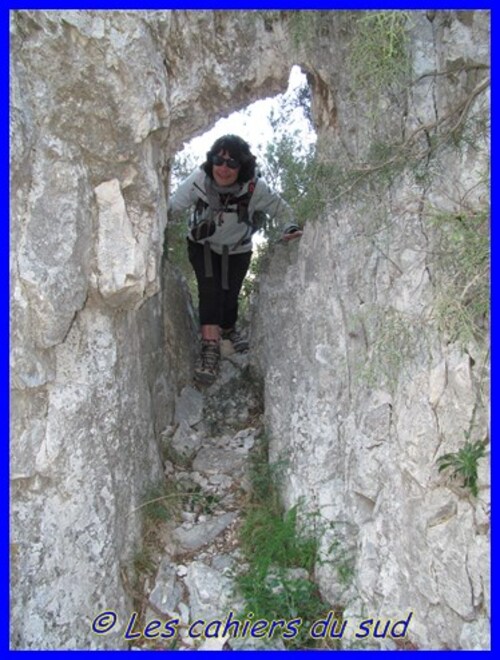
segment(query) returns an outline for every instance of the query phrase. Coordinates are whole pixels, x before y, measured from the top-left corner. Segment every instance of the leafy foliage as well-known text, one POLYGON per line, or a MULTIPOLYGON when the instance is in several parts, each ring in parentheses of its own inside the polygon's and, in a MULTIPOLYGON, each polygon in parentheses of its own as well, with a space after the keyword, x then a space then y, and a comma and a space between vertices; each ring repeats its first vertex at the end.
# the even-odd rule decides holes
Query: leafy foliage
POLYGON ((436 306, 436 318, 443 333, 452 341, 459 341, 466 344, 470 341, 477 341, 485 337, 489 322, 490 294, 490 284, 489 280, 490 264, 489 211, 485 208, 475 209, 463 207, 456 213, 438 213, 431 219, 437 233, 437 251, 435 262, 439 290, 436 306))
MULTIPOLYGON (((167 259, 178 268, 186 280, 192 299, 197 301, 197 288, 195 275, 188 258, 186 243, 186 236, 190 210, 187 210, 173 217, 169 217, 164 236, 163 255, 167 259)), ((192 159, 187 157, 181 157, 178 153, 173 161, 172 170, 172 182, 174 187, 191 173, 195 169, 196 165, 192 159)))
POLYGON ((355 25, 355 33, 350 45, 350 64, 356 89, 367 91, 369 96, 375 96, 387 88, 400 87, 405 80, 409 71, 410 65, 407 47, 407 29, 410 13, 397 10, 395 11, 373 11, 359 12, 355 25))
POLYGON ((304 48, 313 48, 317 46, 318 38, 329 38, 334 16, 336 19, 349 12, 334 12, 330 10, 325 11, 317 10, 296 10, 282 13, 286 16, 289 22, 289 28, 293 44, 297 50, 304 48))
MULTIPOLYGON (((274 137, 266 146, 263 167, 263 175, 272 188, 278 191, 292 208, 298 222, 302 226, 309 220, 317 218, 323 212, 325 196, 321 189, 325 179, 325 173, 316 158, 316 148, 314 143, 304 142, 304 133, 289 130, 289 125, 292 115, 299 115, 304 123, 310 127, 312 123, 311 108, 311 92, 309 86, 306 84, 295 90, 295 94, 281 107, 278 113, 271 111, 269 118, 274 137)), ((265 236, 273 240, 279 228, 270 226, 265 236)))
MULTIPOLYGON (((298 136, 293 134, 289 135, 284 134, 278 141, 268 144, 266 152, 266 160, 272 186, 279 190, 291 207, 300 226, 304 225, 309 220, 317 220, 323 214, 325 206, 325 198, 324 185, 327 174, 315 158, 315 146, 311 145, 305 148, 298 144, 298 136)), ((267 233, 270 239, 276 238, 276 233, 280 228, 270 227, 267 233)))
POLYGON ((485 445, 484 441, 480 440, 473 442, 468 440, 458 452, 448 453, 438 457, 439 471, 447 470, 451 470, 451 477, 457 479, 462 479, 463 486, 469 489, 473 496, 477 498, 478 492, 478 487, 477 483, 478 477, 478 462, 485 454, 485 445))
POLYGON ((359 374, 362 380, 372 387, 385 386, 390 392, 395 392, 400 375, 408 368, 410 363, 416 358, 420 347, 426 339, 421 320, 418 319, 416 314, 404 313, 394 308, 372 309, 373 327, 370 342, 371 351, 368 361, 362 355, 358 356, 363 360, 359 374))
POLYGON ((295 576, 287 569, 302 568, 311 574, 317 557, 318 547, 316 538, 298 523, 299 504, 284 513, 278 492, 277 485, 284 464, 268 464, 266 445, 262 442, 259 452, 254 455, 251 468, 252 493, 240 534, 242 551, 248 568, 237 577, 237 583, 246 603, 245 615, 251 612, 259 618, 268 620, 301 618, 304 622, 296 639, 284 640, 291 647, 302 648, 313 642, 305 635, 311 623, 329 610, 329 606, 322 600, 313 581, 301 576, 295 576))
POLYGON ((144 518, 154 523, 170 521, 175 517, 179 510, 181 496, 175 485, 163 483, 150 488, 145 494, 142 503, 139 508, 143 510, 144 518))

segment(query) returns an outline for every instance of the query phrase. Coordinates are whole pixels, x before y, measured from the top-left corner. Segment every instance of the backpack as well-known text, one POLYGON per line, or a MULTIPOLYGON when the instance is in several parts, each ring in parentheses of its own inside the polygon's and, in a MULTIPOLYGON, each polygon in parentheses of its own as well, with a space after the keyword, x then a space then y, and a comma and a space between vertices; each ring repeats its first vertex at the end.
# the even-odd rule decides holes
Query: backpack
MULTIPOLYGON (((247 226, 247 230, 244 235, 233 248, 238 247, 249 242, 253 234, 263 228, 266 224, 267 216, 265 212, 261 211, 254 211, 250 219, 248 211, 251 198, 255 188, 256 182, 256 177, 250 181, 247 192, 244 195, 227 200, 227 203, 236 203, 239 223, 244 222, 247 226)), ((203 219, 204 212, 208 207, 208 203, 199 197, 193 212, 191 223, 192 224, 191 233, 192 238, 196 241, 202 240, 208 238, 214 234, 216 229, 216 225, 215 220, 203 219)))

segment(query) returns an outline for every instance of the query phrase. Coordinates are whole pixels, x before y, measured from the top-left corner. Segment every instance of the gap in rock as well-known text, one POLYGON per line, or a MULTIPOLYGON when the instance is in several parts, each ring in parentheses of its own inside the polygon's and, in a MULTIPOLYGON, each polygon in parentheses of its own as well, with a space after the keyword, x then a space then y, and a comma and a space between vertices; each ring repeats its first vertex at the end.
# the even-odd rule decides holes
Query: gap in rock
POLYGON ((268 145, 282 138, 285 133, 289 135, 296 134, 297 138, 296 142, 301 148, 296 157, 303 156, 305 148, 316 143, 316 134, 312 126, 311 117, 310 91, 306 76, 296 64, 291 69, 287 91, 282 94, 253 102, 243 109, 218 120, 213 127, 204 133, 184 143, 184 147, 175 155, 178 166, 174 168, 172 178, 172 190, 183 176, 185 170, 189 172, 204 161, 206 153, 217 138, 225 134, 233 133, 238 135, 248 142, 257 160, 261 175, 267 179, 272 175, 266 162, 266 150, 268 145))
MULTIPOLYGON (((315 152, 317 136, 312 123, 311 92, 305 73, 295 64, 290 71, 288 89, 282 94, 253 102, 243 109, 218 120, 208 131, 185 142, 183 148, 175 154, 171 174, 170 189, 173 193, 181 181, 204 162, 208 151, 217 138, 230 133, 238 135, 248 142, 252 152, 257 158, 257 170, 268 184, 288 201, 281 174, 288 164, 270 156, 270 149, 286 142, 292 146, 293 159, 304 161, 312 158, 315 152)), ((197 293, 194 275, 185 250, 185 237, 189 211, 178 221, 168 225, 166 230, 165 251, 166 257, 176 265, 187 280, 192 299, 196 300, 197 293)), ((247 322, 248 301, 259 266, 257 262, 268 242, 277 239, 276 229, 268 232, 260 231, 254 235, 252 264, 242 289, 241 319, 244 326, 247 322)))
MULTIPOLYGON (((145 644, 142 648, 216 649, 254 647, 254 640, 242 642, 217 638, 204 640, 192 639, 184 633, 191 622, 199 620, 224 620, 230 611, 242 612, 246 605, 235 592, 234 579, 240 563, 239 537, 243 516, 242 512, 250 497, 252 457, 264 441, 263 402, 263 382, 253 366, 251 353, 227 355, 222 361, 219 377, 213 385, 199 390, 192 385, 185 386, 176 399, 174 423, 162 433, 160 441, 164 463, 165 475, 163 490, 150 496, 150 505, 144 507, 144 559, 142 569, 137 571, 139 598, 137 605, 142 626, 155 617, 166 622, 173 617, 181 621, 174 647, 164 641, 158 645, 145 644), (212 595, 207 601, 203 594, 212 595)), ((295 66, 291 72, 288 90, 279 96, 255 102, 244 109, 218 121, 211 130, 187 143, 177 155, 172 173, 171 190, 175 190, 180 181, 203 162, 213 142, 222 135, 233 132, 246 140, 257 159, 260 175, 278 192, 283 193, 281 178, 268 160, 269 146, 285 140, 293 140, 295 158, 305 158, 313 151, 316 138, 310 119, 310 94, 305 75, 295 66)), ((178 266, 188 281, 192 299, 196 301, 197 291, 185 248, 186 216, 166 228, 166 257, 178 266)), ((264 235, 254 237, 254 256, 259 253, 258 245, 266 245, 268 237, 264 235)), ((272 648, 282 648, 273 641, 268 644, 272 648)))

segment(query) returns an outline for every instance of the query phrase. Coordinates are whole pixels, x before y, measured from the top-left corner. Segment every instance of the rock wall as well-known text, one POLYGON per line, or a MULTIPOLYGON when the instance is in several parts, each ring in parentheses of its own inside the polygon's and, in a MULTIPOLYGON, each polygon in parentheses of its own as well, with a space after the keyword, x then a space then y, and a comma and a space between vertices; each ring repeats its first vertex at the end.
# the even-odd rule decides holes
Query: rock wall
POLYGON ((162 276, 161 258, 166 215, 166 189, 170 159, 183 141, 209 127, 214 119, 260 96, 282 90, 289 72, 280 53, 279 35, 262 29, 262 37, 255 38, 259 24, 245 12, 14 11, 11 15, 11 310, 12 440, 11 444, 12 512, 12 646, 16 648, 118 648, 126 646, 117 624, 116 633, 98 637, 91 629, 92 620, 102 609, 117 611, 119 623, 129 619, 132 603, 121 579, 121 566, 129 564, 140 543, 140 514, 133 513, 162 473, 157 436, 173 420, 175 395, 189 379, 195 338, 185 290, 166 264, 162 276))
POLYGON ((412 82, 405 97, 405 114, 395 100, 380 94, 376 119, 368 123, 369 101, 342 72, 345 52, 338 24, 331 26, 330 40, 320 39, 321 60, 309 51, 303 56, 315 89, 329 92, 316 96, 315 115, 318 122, 318 143, 322 160, 334 172, 339 163, 358 172, 340 186, 329 183, 325 216, 307 225, 300 243, 276 248, 260 281, 258 307, 254 313, 252 343, 258 350, 258 363, 265 377, 265 407, 273 460, 286 459, 288 466, 283 490, 287 507, 303 500, 304 520, 317 513, 325 562, 316 568, 323 595, 342 610, 349 623, 343 643, 346 648, 394 647, 390 640, 348 637, 361 619, 402 620, 413 614, 407 634, 411 644, 422 649, 489 648, 489 456, 479 460, 479 494, 477 498, 438 471, 437 457, 461 449, 467 437, 477 441, 488 437, 488 362, 487 329, 478 342, 459 342, 437 326, 436 314, 442 283, 438 275, 442 256, 435 217, 488 206, 488 137, 451 145, 444 139, 447 120, 459 121, 463 109, 488 121, 488 12, 413 13, 412 82), (390 182, 367 177, 357 186, 361 162, 370 168, 369 151, 375 142, 409 147, 390 182), (417 145, 426 157, 415 160, 408 140, 425 134, 429 142, 417 145), (444 141, 425 153, 431 139, 444 141))
MULTIPOLYGON (((364 158, 376 130, 361 94, 356 96, 344 67, 347 14, 330 12, 311 41, 289 27, 302 12, 236 12, 20 11, 11 13, 11 329, 12 423, 11 462, 12 647, 19 648, 119 648, 125 645, 119 624, 113 635, 95 636, 91 620, 103 609, 117 611, 119 623, 129 618, 131 603, 121 578, 121 567, 131 560, 140 540, 140 516, 133 512, 162 473, 157 436, 173 419, 175 395, 189 378, 194 333, 179 281, 161 259, 169 162, 182 142, 208 128, 214 120, 258 98, 283 91, 292 63, 300 63, 309 74, 323 159, 344 164, 364 158)), ((409 313, 428 310, 433 298, 432 264, 424 258, 430 234, 421 211, 428 199, 437 205, 477 184, 484 151, 444 151, 427 164, 425 185, 414 175, 401 175, 398 186, 333 204, 323 222, 309 225, 300 243, 279 251, 263 281, 254 337, 266 383, 266 407, 274 457, 286 448, 291 460, 284 495, 290 505, 302 495, 331 522, 344 571, 318 566, 318 580, 331 603, 341 601, 347 615, 402 616, 413 610, 412 639, 423 648, 487 646, 488 577, 488 474, 482 463, 480 498, 472 502, 440 480, 433 460, 441 451, 457 449, 474 413, 480 431, 485 425, 485 402, 478 405, 484 353, 444 344, 436 331, 403 368, 369 386, 359 376, 360 367, 373 360, 375 332, 387 310, 409 313), (353 576, 345 589, 337 577, 353 576), (383 219, 373 231, 373 215, 383 219)), ((401 107, 388 98, 379 131, 411 131, 436 121, 480 84, 488 61, 488 15, 484 12, 419 12, 413 40, 415 76, 423 76, 401 107), (454 75, 423 75, 459 63, 454 75)), ((485 92, 474 95, 464 109, 484 101, 485 92)))

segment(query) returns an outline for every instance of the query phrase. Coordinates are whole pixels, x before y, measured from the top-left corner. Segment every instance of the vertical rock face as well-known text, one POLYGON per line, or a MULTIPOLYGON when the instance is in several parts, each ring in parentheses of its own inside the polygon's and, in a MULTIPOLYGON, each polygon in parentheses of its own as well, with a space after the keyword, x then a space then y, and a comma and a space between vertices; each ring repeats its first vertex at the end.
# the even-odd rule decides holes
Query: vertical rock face
POLYGON ((163 473, 156 437, 172 419, 175 396, 189 378, 195 335, 185 291, 167 264, 161 269, 163 234, 166 221, 166 172, 177 147, 217 118, 256 97, 281 91, 289 71, 279 53, 279 35, 266 32, 257 40, 258 23, 247 13, 188 12, 22 11, 11 13, 11 163, 12 219, 11 223, 12 455, 12 645, 17 648, 123 648, 123 626, 133 606, 121 580, 121 566, 130 564, 140 540, 140 516, 135 510, 163 473), (103 610, 115 610, 119 619, 112 633, 100 636, 91 630, 92 620, 103 610))
MULTIPOLYGON (((289 461, 284 494, 289 507, 303 498, 306 511, 320 513, 325 524, 322 545, 326 562, 317 567, 317 578, 328 601, 341 605, 352 630, 361 619, 403 620, 413 613, 407 636, 420 648, 489 648, 489 490, 488 455, 479 460, 478 497, 438 473, 437 457, 461 450, 467 437, 478 441, 488 437, 488 348, 485 340, 462 342, 452 335, 457 315, 445 316, 448 326, 438 331, 439 307, 445 285, 440 268, 451 248, 439 243, 440 222, 462 213, 469 223, 488 206, 488 138, 480 131, 470 140, 447 141, 451 130, 474 131, 474 124, 488 123, 488 41, 489 19, 488 13, 438 13, 432 18, 415 11, 411 45, 413 70, 404 115, 381 93, 377 101, 383 117, 368 123, 369 101, 341 71, 345 62, 342 42, 331 38, 321 60, 309 52, 307 65, 316 90, 325 90, 316 100, 321 156, 333 173, 339 162, 357 172, 337 186, 330 182, 326 197, 339 199, 326 207, 325 216, 306 226, 301 242, 277 248, 260 283, 259 306, 254 318, 253 337, 266 383, 266 417, 272 440, 273 458, 289 461), (382 161, 399 162, 396 144, 404 153, 390 183, 373 176, 382 161), (386 156, 370 162, 370 148, 375 144, 393 146, 386 156), (373 175, 356 184, 363 167, 373 175)), ((388 640, 347 639, 345 645, 379 646, 388 640)), ((454 302, 466 295, 467 277, 465 273, 454 302)))
MULTIPOLYGON (((292 63, 300 63, 309 74, 323 161, 346 165, 367 160, 376 137, 397 136, 402 144, 414 133, 424 151, 432 141, 432 128, 471 112, 487 115, 488 15, 484 12, 415 12, 412 33, 413 83, 401 107, 384 95, 383 121, 373 125, 372 109, 353 87, 344 59, 349 39, 345 13, 328 12, 311 41, 286 28, 292 17, 271 12, 19 11, 11 18, 11 236, 12 452, 12 646, 16 648, 121 648, 131 604, 120 575, 139 545, 140 519, 136 509, 163 472, 156 438, 173 417, 175 396, 189 379, 194 334, 185 292, 168 265, 161 266, 167 171, 176 149, 220 116, 283 89, 292 63), (119 620, 110 634, 98 636, 91 622, 103 610, 114 610, 119 620)), ((480 463, 479 498, 469 500, 460 489, 453 491, 436 470, 436 456, 460 448, 465 433, 485 434, 487 361, 482 347, 445 341, 429 320, 436 295, 435 237, 426 220, 432 206, 455 215, 458 199, 476 207, 487 193, 480 182, 488 147, 475 141, 460 149, 444 148, 420 161, 416 171, 404 169, 394 185, 381 188, 368 185, 330 205, 322 221, 308 226, 300 243, 278 249, 263 280, 253 339, 266 380, 266 407, 274 457, 286 451, 290 461, 284 496, 290 505, 302 497, 333 526, 321 543, 338 548, 337 563, 318 566, 317 577, 328 600, 345 605, 345 617, 401 618, 414 611, 409 637, 423 648, 485 648, 488 643, 488 477, 485 458, 480 463), (426 332, 412 332, 418 322, 426 332)))

